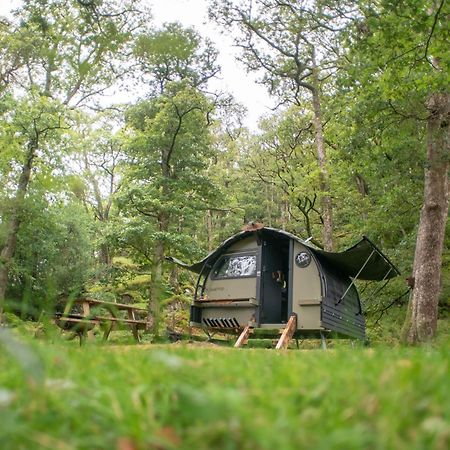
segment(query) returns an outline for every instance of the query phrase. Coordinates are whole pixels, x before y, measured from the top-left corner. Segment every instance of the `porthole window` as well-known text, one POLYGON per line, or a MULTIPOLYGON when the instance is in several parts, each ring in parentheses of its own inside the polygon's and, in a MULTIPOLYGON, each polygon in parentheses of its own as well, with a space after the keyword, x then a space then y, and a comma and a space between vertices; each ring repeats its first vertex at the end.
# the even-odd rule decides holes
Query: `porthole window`
POLYGON ((295 260, 296 265, 301 268, 305 268, 309 265, 311 261, 311 257, 310 253, 303 251, 301 252, 300 252, 296 255, 295 260))
POLYGON ((215 265, 212 272, 212 279, 218 279, 240 278, 249 277, 256 277, 256 254, 231 254, 229 255, 225 255, 220 258, 215 265))

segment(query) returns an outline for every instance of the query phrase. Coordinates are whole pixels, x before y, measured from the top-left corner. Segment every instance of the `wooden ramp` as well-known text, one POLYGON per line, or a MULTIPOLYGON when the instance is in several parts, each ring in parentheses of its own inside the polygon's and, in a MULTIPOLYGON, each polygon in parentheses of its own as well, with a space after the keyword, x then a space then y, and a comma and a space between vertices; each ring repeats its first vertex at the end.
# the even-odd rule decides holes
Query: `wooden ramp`
POLYGON ((249 325, 247 325, 243 330, 239 337, 234 345, 234 348, 239 348, 246 344, 248 340, 250 334, 252 330, 251 329, 249 325))
MULTIPOLYGON (((289 344, 293 337, 297 329, 297 314, 292 314, 287 323, 285 328, 280 330, 281 335, 276 344, 275 350, 284 349, 288 348, 289 344)), ((254 330, 253 328, 247 325, 242 331, 234 345, 234 348, 240 348, 248 342, 250 335, 254 330)))
POLYGON ((287 327, 283 329, 281 336, 276 345, 275 349, 279 350, 280 349, 286 349, 288 346, 297 328, 297 316, 296 314, 292 314, 286 326, 287 327))

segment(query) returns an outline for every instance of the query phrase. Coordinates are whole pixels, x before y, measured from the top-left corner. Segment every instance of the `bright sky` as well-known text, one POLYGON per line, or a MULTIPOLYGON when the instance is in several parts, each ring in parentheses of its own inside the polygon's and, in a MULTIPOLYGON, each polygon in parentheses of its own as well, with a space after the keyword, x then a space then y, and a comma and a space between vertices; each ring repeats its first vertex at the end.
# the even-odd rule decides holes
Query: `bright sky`
MULTIPOLYGON (((265 88, 255 83, 255 78, 253 74, 247 74, 243 67, 234 58, 236 51, 230 37, 221 34, 214 24, 208 21, 207 12, 207 0, 145 0, 151 7, 156 25, 160 25, 165 22, 180 21, 183 25, 195 27, 201 35, 209 37, 215 44, 219 51, 219 62, 222 68, 221 78, 213 87, 224 91, 231 92, 240 103, 244 104, 248 111, 247 118, 245 124, 252 129, 256 129, 258 118, 262 115, 270 112, 270 107, 273 103, 266 92, 265 88)), ((0 0, 0 15, 6 16, 10 10, 21 4, 21 0, 0 0)))

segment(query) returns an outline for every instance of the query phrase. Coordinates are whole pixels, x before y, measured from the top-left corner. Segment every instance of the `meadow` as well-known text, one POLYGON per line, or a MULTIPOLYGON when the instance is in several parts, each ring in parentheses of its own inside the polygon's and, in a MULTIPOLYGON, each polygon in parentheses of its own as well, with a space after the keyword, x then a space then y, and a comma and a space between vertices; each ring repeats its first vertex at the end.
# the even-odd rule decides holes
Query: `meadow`
POLYGON ((350 449, 448 449, 450 441, 450 411, 449 346, 446 338, 431 346, 416 348, 377 346, 372 348, 336 346, 326 351, 318 349, 308 350, 233 349, 206 343, 179 343, 157 345, 89 344, 79 347, 75 341, 25 339, 3 329, 1 336, 0 373, 0 446, 1 450, 50 449, 54 450, 91 449, 143 450, 148 449, 350 449))

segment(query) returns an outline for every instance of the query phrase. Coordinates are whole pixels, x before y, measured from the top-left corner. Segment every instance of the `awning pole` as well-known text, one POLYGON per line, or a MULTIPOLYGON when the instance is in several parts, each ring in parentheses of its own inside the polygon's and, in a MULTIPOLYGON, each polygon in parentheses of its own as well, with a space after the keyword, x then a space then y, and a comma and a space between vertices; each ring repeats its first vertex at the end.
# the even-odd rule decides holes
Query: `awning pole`
POLYGON ((335 302, 335 306, 337 306, 345 297, 354 284, 359 275, 361 274, 365 267, 368 263, 372 256, 375 252, 375 250, 372 250, 372 251, 368 258, 367 258, 365 262, 356 275, 352 280, 350 284, 344 293, 338 301, 339 302, 335 302))

